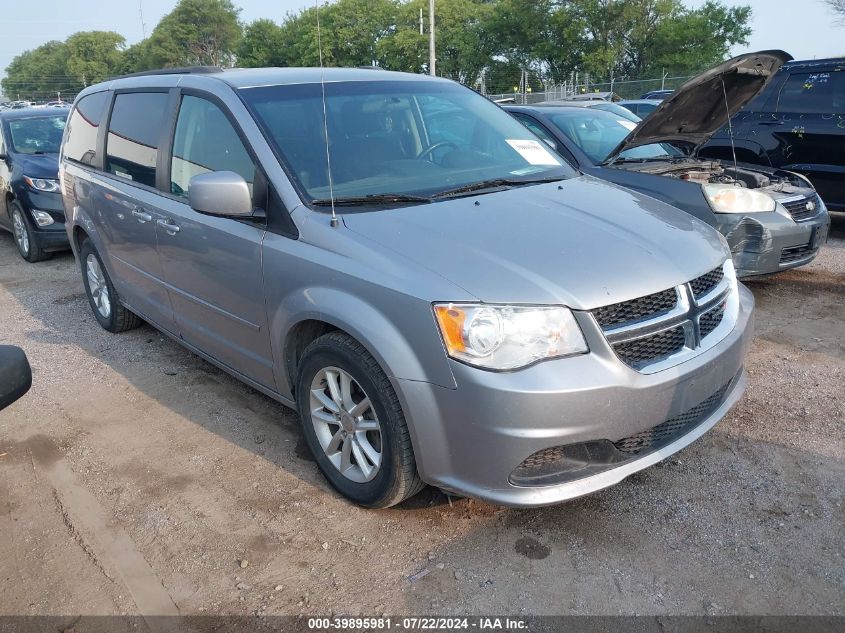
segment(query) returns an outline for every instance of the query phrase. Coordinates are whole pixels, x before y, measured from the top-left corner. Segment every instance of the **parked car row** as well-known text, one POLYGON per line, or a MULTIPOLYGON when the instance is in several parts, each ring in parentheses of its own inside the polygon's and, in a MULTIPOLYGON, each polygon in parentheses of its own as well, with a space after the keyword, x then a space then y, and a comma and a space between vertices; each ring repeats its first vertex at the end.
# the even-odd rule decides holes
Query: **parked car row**
MULTIPOLYGON (((493 102, 451 81, 423 76, 353 69, 192 69, 145 73, 90 86, 79 95, 64 128, 58 185, 66 214, 65 227, 93 314, 102 327, 117 334, 146 321, 189 349, 299 413, 305 440, 325 477, 342 495, 366 507, 389 507, 417 493, 425 484, 506 505, 533 506, 561 502, 614 484, 690 444, 718 422, 741 396, 745 386, 744 358, 751 338, 753 296, 738 280, 729 242, 714 229, 721 214, 779 213, 788 219, 782 195, 815 196, 807 180, 699 160, 693 151, 710 136, 711 115, 719 127, 741 104, 719 118, 707 91, 724 76, 756 93, 784 58, 770 54, 732 61, 669 101, 679 104, 700 100, 709 117, 681 111, 685 126, 669 134, 673 118, 662 105, 639 126, 635 115, 584 107, 546 107, 550 122, 560 113, 581 143, 567 150, 566 133, 536 135, 493 102), (661 193, 673 181, 696 193, 709 205, 704 221, 669 204, 661 193), (637 177, 653 178, 645 188, 637 177)), ((13 148, 23 145, 5 120, 13 148)))
POLYGON ((551 102, 534 106, 504 106, 507 110, 583 172, 655 197, 686 211, 718 229, 727 239, 739 277, 773 273, 809 263, 826 240, 831 221, 827 209, 808 178, 796 172, 765 166, 704 157, 714 154, 709 139, 728 122, 729 118, 760 93, 768 91, 769 82, 790 58, 786 53, 773 51, 734 58, 685 84, 643 121, 611 111, 622 103, 592 102, 588 110, 582 102, 551 102))

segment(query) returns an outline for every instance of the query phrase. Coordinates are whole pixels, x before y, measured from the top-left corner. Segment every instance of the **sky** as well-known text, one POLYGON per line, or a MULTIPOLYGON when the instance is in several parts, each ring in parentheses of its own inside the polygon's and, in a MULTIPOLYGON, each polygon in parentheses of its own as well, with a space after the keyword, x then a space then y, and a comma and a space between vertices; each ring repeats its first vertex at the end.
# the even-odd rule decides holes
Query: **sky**
MULTIPOLYGON (((0 75, 16 55, 50 40, 62 40, 80 30, 113 30, 123 35, 129 44, 135 43, 152 30, 159 20, 175 6, 177 0, 39 0, 36 12, 13 10, 22 6, 20 0, 0 0, 0 13, 4 27, 0 40, 0 75)), ((839 25, 823 0, 725 0, 727 4, 747 4, 753 8, 753 33, 748 47, 738 47, 732 52, 777 48, 785 50, 798 59, 816 58, 845 55, 845 25, 839 25)), ((247 22, 264 17, 281 22, 287 12, 314 5, 314 0, 233 0, 236 5, 242 7, 241 20, 247 22)), ((690 7, 700 6, 706 0, 683 0, 690 7)))

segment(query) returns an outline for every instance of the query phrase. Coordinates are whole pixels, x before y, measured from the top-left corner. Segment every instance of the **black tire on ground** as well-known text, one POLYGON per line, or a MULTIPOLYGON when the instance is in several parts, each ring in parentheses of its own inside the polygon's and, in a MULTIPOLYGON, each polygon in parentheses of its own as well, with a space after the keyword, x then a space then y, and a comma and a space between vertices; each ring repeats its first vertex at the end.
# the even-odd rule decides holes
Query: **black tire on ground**
POLYGON ((407 424, 398 399, 389 380, 377 362, 358 341, 341 332, 331 332, 313 341, 305 350, 299 364, 296 387, 297 401, 304 437, 321 471, 335 489, 351 501, 368 508, 385 508, 398 504, 421 491, 426 485, 419 477, 407 424), (359 483, 348 478, 331 462, 320 444, 311 419, 311 384, 320 371, 330 367, 339 368, 351 375, 369 398, 380 425, 381 464, 375 476, 369 481, 359 483))
POLYGON ((101 326, 109 332, 118 333, 133 329, 141 324, 142 320, 120 303, 119 295, 115 289, 98 253, 90 240, 86 237, 81 244, 79 254, 84 286, 93 314, 101 326), (99 310, 92 293, 87 269, 88 257, 95 257, 108 290, 108 298, 111 308, 108 316, 104 316, 99 310))
POLYGON ((21 206, 17 201, 12 201, 9 205, 9 214, 12 222, 13 232, 15 239, 15 244, 21 257, 30 263, 34 263, 48 259, 53 255, 44 251, 42 248, 39 237, 32 225, 32 220, 29 215, 21 206), (20 240, 17 232, 17 224, 19 221, 22 226, 25 233, 25 240, 20 240))

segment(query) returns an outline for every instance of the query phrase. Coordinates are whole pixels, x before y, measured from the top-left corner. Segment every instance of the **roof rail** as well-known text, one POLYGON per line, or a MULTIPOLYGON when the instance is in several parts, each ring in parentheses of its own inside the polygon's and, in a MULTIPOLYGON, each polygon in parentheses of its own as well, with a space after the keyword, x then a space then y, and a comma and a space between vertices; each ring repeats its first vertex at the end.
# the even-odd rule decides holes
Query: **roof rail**
POLYGON ((108 80, 114 80, 135 77, 163 75, 186 74, 209 74, 222 72, 223 68, 215 66, 193 66, 189 67, 182 67, 166 68, 143 71, 112 77, 108 80))

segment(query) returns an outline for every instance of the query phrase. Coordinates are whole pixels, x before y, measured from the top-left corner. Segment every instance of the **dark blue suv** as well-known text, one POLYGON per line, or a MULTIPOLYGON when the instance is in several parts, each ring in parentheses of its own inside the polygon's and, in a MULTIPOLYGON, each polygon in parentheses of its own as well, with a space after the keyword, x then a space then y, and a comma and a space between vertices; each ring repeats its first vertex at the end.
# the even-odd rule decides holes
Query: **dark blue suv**
MULTIPOLYGON (((732 118, 732 126, 738 161, 764 165, 801 173, 809 178, 830 210, 845 211, 845 57, 819 60, 792 61, 782 66, 763 91, 732 118)), ((726 125, 699 152, 700 157, 731 159, 730 130, 726 125)))
POLYGON ((13 233, 16 245, 22 257, 31 263, 49 258, 52 252, 68 249, 69 244, 64 224, 65 218, 58 176, 58 157, 61 141, 69 110, 64 108, 43 108, 39 109, 15 109, 0 112, 0 227, 13 233))

